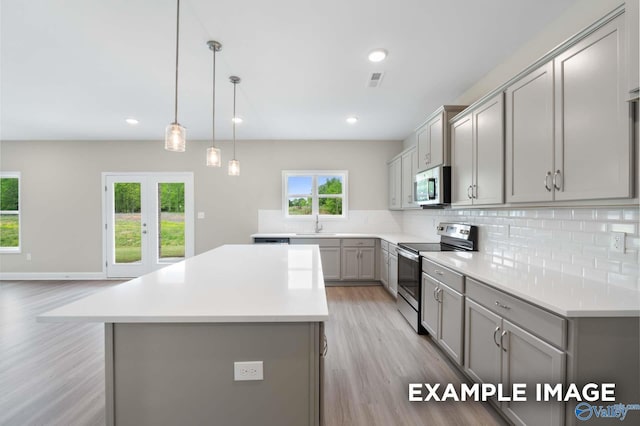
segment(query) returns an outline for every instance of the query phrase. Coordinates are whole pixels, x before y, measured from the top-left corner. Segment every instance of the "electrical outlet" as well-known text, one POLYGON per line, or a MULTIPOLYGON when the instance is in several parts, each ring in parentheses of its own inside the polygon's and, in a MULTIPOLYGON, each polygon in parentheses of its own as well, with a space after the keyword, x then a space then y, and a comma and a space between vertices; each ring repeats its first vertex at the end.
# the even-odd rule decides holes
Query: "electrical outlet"
POLYGON ((610 249, 612 252, 623 253, 625 252, 625 238, 626 234, 623 232, 612 232, 611 235, 610 245, 610 249))
POLYGON ((197 218, 200 219, 204 219, 205 217, 205 212, 198 212, 197 214, 197 218))
POLYGON ((248 362, 234 362, 234 381, 252 381, 263 380, 263 361, 252 361, 248 362))
POLYGON ((31 253, 26 253, 26 259, 27 261, 31 261, 32 260, 32 256, 31 253))

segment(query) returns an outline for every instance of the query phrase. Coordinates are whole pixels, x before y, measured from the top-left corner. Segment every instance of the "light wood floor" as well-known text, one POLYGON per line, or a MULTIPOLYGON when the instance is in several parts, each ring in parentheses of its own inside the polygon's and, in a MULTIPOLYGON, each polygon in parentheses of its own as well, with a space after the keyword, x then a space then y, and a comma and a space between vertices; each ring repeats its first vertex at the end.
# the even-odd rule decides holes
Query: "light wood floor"
MULTIPOLYGON (((426 336, 416 335, 395 309, 395 302, 382 287, 329 287, 327 291, 331 320, 325 325, 330 348, 325 363, 325 410, 326 426, 425 425, 484 425, 503 424, 490 407, 477 403, 408 403, 408 382, 459 383, 460 378, 426 336)), ((34 320, 38 314, 119 283, 112 281, 32 281, 0 282, 0 425, 105 425, 104 390, 104 335, 102 324, 38 323, 34 320)))

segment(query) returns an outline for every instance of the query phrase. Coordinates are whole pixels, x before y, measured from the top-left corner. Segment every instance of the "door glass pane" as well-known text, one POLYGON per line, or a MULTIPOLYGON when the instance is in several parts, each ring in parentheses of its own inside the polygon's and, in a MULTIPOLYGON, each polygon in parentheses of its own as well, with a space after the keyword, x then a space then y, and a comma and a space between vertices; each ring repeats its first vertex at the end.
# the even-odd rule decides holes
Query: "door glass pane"
POLYGON ((142 258, 141 238, 142 234, 141 213, 141 184, 137 182, 129 183, 114 183, 114 231, 115 263, 131 263, 140 262, 142 258))
POLYGON ((184 183, 158 183, 158 204, 159 208, 158 215, 158 251, 160 260, 164 262, 170 262, 183 260, 185 256, 185 215, 184 210, 185 206, 184 183))
POLYGON ((19 247, 19 214, 0 214, 0 247, 6 247, 8 248, 19 247))

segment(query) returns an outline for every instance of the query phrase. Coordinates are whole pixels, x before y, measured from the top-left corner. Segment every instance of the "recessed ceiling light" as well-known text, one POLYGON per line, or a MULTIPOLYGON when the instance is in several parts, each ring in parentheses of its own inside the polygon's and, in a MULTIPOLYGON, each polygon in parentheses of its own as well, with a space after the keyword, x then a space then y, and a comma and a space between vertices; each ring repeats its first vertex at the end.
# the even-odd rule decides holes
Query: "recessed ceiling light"
POLYGON ((353 116, 346 118, 346 122, 350 124, 355 124, 358 120, 358 118, 354 116, 353 116))
POLYGON ((137 119, 133 118, 128 118, 125 120, 127 124, 132 125, 136 125, 140 122, 137 119))
POLYGON ((232 117, 232 122, 237 123, 235 124, 239 124, 243 122, 243 119, 240 117, 234 117, 233 119, 232 117))
POLYGON ((380 49, 375 49, 373 50, 369 53, 368 58, 371 62, 379 62, 385 59, 387 55, 387 51, 384 49, 378 48, 380 49))

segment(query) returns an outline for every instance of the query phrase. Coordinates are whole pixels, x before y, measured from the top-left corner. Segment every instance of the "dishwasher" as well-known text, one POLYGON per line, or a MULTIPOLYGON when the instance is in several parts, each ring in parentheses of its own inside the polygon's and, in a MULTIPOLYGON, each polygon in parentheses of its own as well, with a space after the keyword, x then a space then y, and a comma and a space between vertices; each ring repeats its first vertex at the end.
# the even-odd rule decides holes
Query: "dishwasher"
POLYGON ((254 244, 289 244, 291 240, 287 237, 255 237, 254 240, 254 244))

